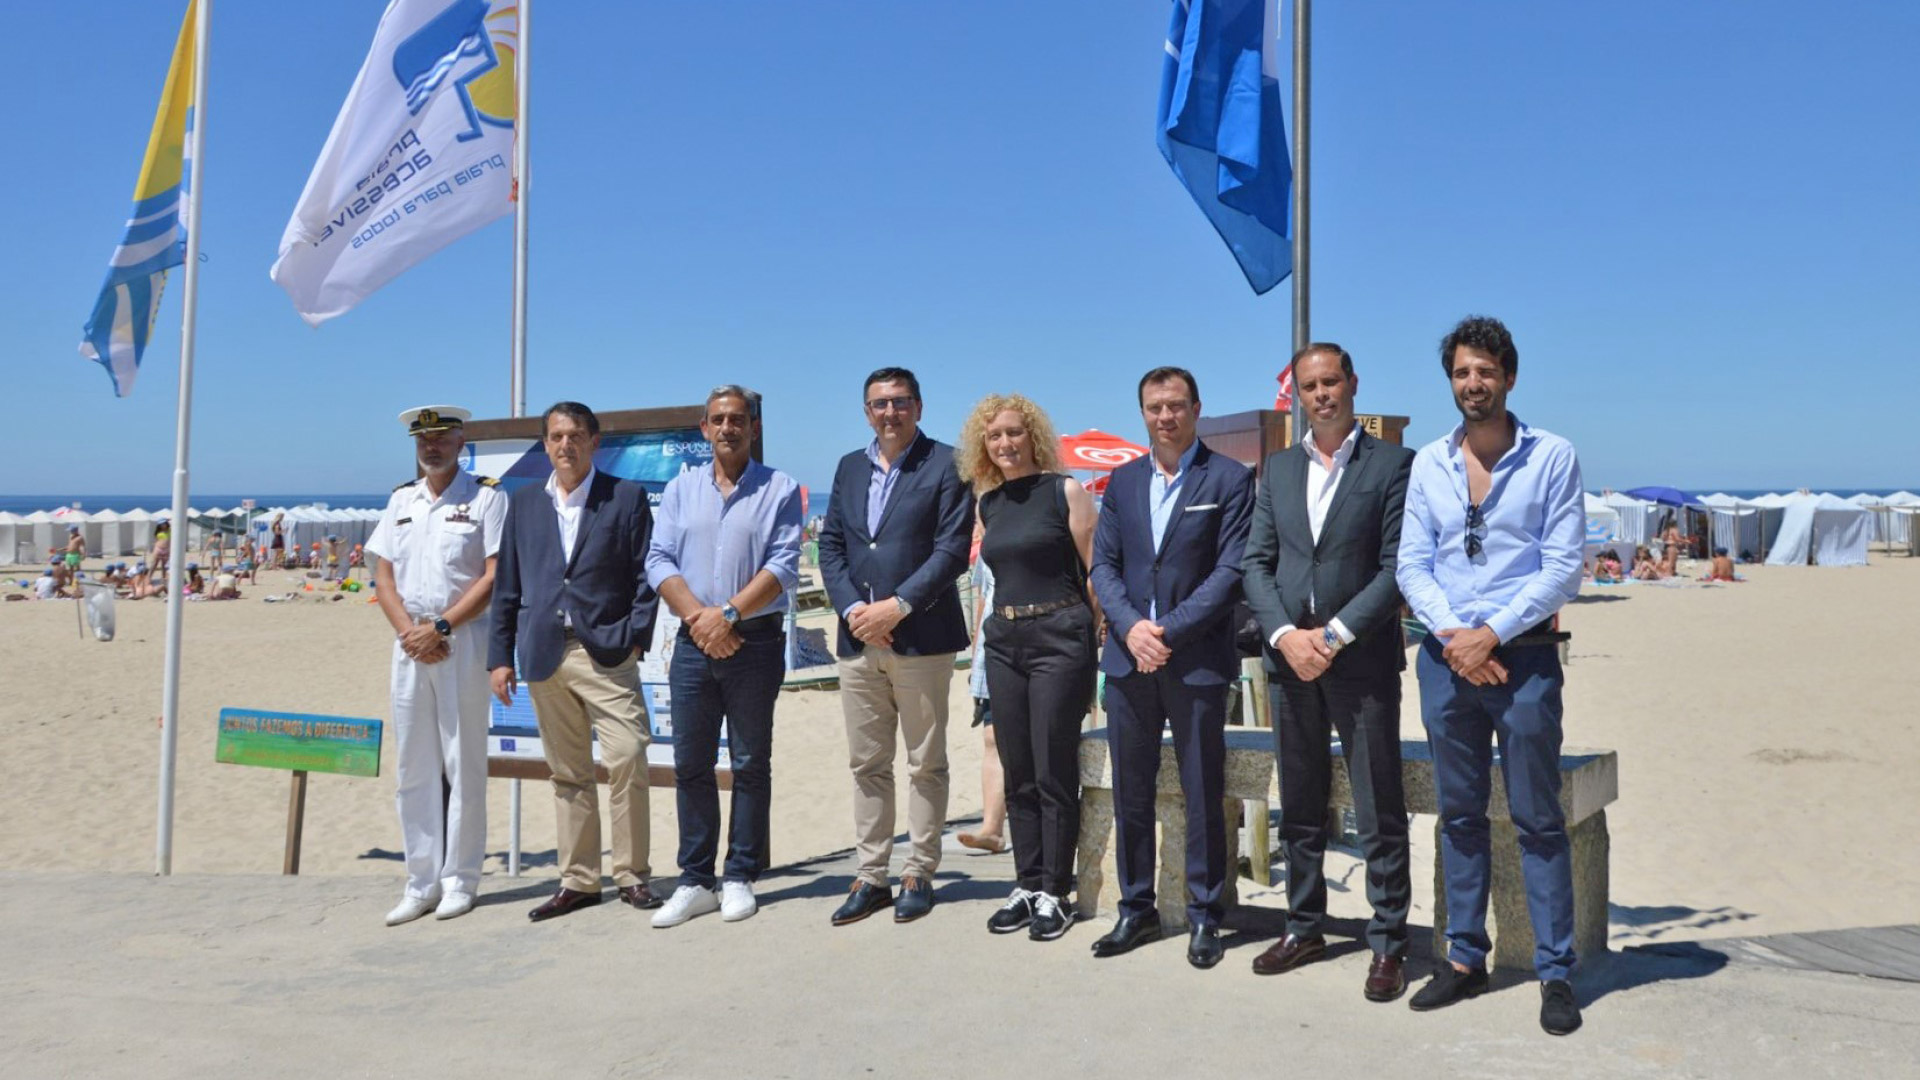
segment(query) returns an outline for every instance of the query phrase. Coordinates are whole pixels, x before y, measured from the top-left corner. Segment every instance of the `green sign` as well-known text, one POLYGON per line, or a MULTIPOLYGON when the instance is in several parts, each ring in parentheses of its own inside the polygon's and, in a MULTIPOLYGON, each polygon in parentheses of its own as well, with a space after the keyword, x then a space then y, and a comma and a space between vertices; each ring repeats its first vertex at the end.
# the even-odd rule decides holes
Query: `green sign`
POLYGON ((379 720, 228 708, 220 712, 216 754, 217 762, 314 772, 325 772, 370 777, 379 775, 383 723, 379 720))

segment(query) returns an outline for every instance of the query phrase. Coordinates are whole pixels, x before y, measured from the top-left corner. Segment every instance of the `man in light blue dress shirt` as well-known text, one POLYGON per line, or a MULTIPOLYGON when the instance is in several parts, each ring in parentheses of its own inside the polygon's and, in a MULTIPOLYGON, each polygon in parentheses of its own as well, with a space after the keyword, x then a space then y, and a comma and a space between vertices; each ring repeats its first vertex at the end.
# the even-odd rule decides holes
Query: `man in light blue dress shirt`
POLYGON ((799 487, 792 478, 750 458, 760 434, 759 396, 729 384, 710 392, 701 428, 714 450, 713 466, 685 472, 664 490, 646 561, 647 581, 682 622, 671 655, 670 682, 681 876, 676 891, 651 919, 657 929, 674 926, 718 909, 725 921, 741 921, 758 911, 752 883, 769 865, 770 769, 774 707, 784 674, 785 614, 799 571, 802 508, 799 487), (721 829, 716 766, 721 720, 726 721, 733 790, 724 876, 714 874, 721 829))
POLYGON ((1564 1035, 1580 1026, 1579 1009, 1572 988, 1574 908, 1569 843, 1559 798, 1563 676, 1551 619, 1579 591, 1585 529, 1581 474, 1574 450, 1566 440, 1520 421, 1505 406, 1517 376, 1518 354, 1506 327, 1493 318, 1469 317, 1442 340, 1441 356, 1463 424, 1416 455, 1407 492, 1396 577, 1405 599, 1430 632, 1416 661, 1423 720, 1429 734, 1442 827, 1441 854, 1446 891, 1448 961, 1409 1002, 1415 1010, 1439 1009, 1485 990, 1491 833, 1488 820, 1493 740, 1499 738, 1511 818, 1517 832, 1542 994, 1541 1025, 1551 1034, 1564 1035))

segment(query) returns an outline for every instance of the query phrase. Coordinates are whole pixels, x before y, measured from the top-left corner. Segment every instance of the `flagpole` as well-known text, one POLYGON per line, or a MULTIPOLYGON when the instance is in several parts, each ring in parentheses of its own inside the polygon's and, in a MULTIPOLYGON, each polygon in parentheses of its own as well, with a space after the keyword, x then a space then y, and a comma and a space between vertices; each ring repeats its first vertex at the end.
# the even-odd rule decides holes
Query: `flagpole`
POLYGON ((169 548, 161 752, 156 861, 156 874, 170 876, 172 863, 174 792, 179 720, 179 688, 183 623, 189 479, 189 451, 201 228, 200 208, 203 190, 205 77, 211 0, 197 0, 194 33, 194 59, 191 87, 192 128, 188 135, 186 231, 178 405, 169 548))
POLYGON ((529 83, 528 77, 529 33, 531 0, 518 0, 518 22, 514 71, 516 100, 514 158, 514 173, 516 181, 514 259, 512 311, 512 342, 510 416, 519 417, 526 415, 526 358, 528 231, 528 207, 530 188, 528 133, 529 83))
MULTIPOLYGON (((1310 204, 1309 200, 1310 98, 1310 0, 1293 0, 1293 171, 1291 221, 1293 231, 1292 290, 1292 345, 1295 355, 1310 342, 1310 204)), ((1303 441, 1306 421, 1304 397, 1296 390, 1291 408, 1290 426, 1294 445, 1303 441)))
MULTIPOLYGON (((528 205, 530 186, 528 57, 529 53, 529 11, 532 0, 518 0, 518 21, 515 60, 515 124, 514 165, 516 181, 515 202, 515 233, 512 313, 512 363, 510 397, 510 417, 526 416, 526 358, 528 231, 528 205)), ((510 781, 510 811, 509 876, 518 878, 520 871, 522 782, 516 777, 510 781)))

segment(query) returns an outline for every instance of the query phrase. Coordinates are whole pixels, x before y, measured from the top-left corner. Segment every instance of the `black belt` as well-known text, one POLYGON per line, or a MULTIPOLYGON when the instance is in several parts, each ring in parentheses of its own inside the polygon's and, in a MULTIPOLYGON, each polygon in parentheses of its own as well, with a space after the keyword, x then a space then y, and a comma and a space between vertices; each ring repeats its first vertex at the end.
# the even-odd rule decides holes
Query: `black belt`
POLYGON ((1035 604, 1000 606, 993 607, 993 613, 1003 619, 1014 620, 1038 617, 1085 604, 1084 598, 1076 597, 1054 601, 1035 604))
POLYGON ((1553 645, 1568 641, 1573 636, 1569 632, 1554 630, 1552 617, 1539 623, 1511 639, 1501 644, 1501 648, 1553 645))

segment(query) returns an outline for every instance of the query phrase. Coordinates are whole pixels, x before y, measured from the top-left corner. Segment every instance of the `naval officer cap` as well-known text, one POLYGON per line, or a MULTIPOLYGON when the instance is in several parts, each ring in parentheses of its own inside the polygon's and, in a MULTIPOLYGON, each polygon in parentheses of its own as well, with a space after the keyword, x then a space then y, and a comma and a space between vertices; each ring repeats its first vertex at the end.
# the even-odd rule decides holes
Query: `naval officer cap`
POLYGON ((472 417, 469 410, 453 406, 436 405, 414 408, 402 412, 399 417, 401 422, 408 425, 408 434, 413 436, 463 429, 464 421, 472 417))

